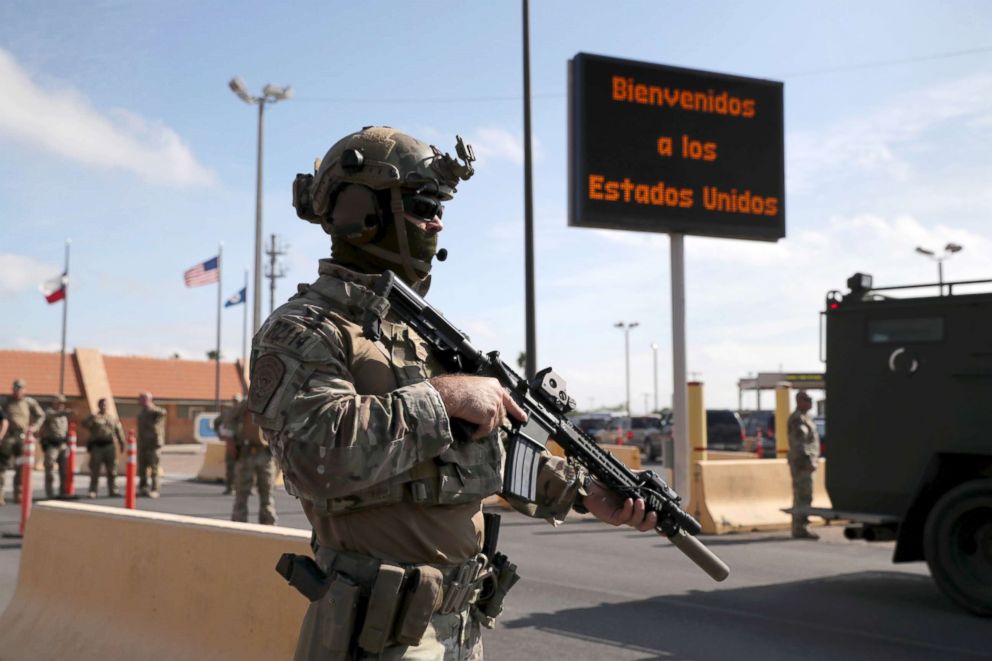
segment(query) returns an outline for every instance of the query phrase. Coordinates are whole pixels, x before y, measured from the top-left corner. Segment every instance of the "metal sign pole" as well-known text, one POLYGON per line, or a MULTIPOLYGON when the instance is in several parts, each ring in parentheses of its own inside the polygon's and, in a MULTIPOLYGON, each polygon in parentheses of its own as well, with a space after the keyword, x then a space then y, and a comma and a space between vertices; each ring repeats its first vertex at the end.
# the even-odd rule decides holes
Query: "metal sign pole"
POLYGON ((673 436, 674 442, 673 487, 683 498, 682 508, 687 508, 691 499, 690 486, 690 463, 691 451, 688 440, 688 417, 685 312, 684 235, 674 233, 670 235, 670 265, 672 320, 673 382, 673 436))

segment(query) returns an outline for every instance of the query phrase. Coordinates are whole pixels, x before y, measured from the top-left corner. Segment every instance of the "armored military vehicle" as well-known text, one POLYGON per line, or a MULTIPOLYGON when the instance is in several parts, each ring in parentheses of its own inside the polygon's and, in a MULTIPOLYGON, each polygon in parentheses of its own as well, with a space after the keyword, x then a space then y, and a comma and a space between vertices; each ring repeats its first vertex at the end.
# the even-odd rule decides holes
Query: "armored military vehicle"
POLYGON ((992 280, 874 288, 871 276, 859 273, 848 280, 849 293, 828 292, 824 311, 827 411, 831 429, 826 484, 834 510, 810 509, 811 514, 852 521, 844 531, 849 538, 896 541, 893 562, 926 561, 939 588, 955 603, 977 614, 992 617, 992 280))

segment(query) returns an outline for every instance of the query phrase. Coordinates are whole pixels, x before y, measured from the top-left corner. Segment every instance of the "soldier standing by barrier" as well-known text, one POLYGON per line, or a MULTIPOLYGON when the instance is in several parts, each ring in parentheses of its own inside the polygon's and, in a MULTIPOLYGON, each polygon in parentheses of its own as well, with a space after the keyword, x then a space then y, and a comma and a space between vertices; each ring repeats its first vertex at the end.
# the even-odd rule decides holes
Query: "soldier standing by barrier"
POLYGON ((138 495, 154 498, 159 498, 159 477, 160 449, 164 445, 165 435, 165 424, 166 410, 153 404, 153 398, 151 392, 144 392, 139 395, 139 404, 141 408, 137 417, 137 467, 139 478, 138 495))
POLYGON ((40 431, 40 440, 43 451, 45 475, 45 487, 46 497, 50 498, 54 497, 54 468, 58 466, 59 480, 59 496, 65 496, 67 480, 66 469, 69 419, 74 413, 66 407, 66 398, 61 394, 56 396, 52 405, 45 410, 45 419, 40 431))
POLYGON ((235 393, 232 397, 230 405, 223 408, 213 422, 213 426, 219 437, 225 444, 225 486, 224 495, 230 494, 234 491, 236 470, 239 449, 238 426, 243 416, 244 405, 241 393, 235 393))
MULTIPOLYGON (((794 499, 792 508, 807 508, 812 504, 813 482, 813 475, 818 464, 820 443, 814 418, 808 413, 813 403, 807 392, 802 390, 796 394, 796 409, 788 418, 788 432, 789 448, 788 459, 792 477, 794 499)), ((805 513, 792 512, 792 537, 799 539, 819 539, 818 535, 808 529, 808 518, 805 513)))
POLYGON ((91 415, 84 420, 82 424, 90 433, 90 437, 87 443, 87 449, 89 454, 90 486, 88 494, 89 499, 96 498, 100 470, 101 466, 106 470, 108 491, 108 497, 115 497, 120 496, 115 487, 117 457, 114 446, 115 439, 120 450, 124 452, 125 437, 123 428, 117 418, 107 413, 107 399, 99 399, 98 404, 98 413, 91 415))
MULTIPOLYGON (((36 400, 26 395, 25 382, 19 378, 13 382, 12 394, 5 404, 5 413, 10 427, 0 443, 0 504, 4 504, 3 494, 5 481, 5 471, 23 453, 23 442, 29 428, 36 435, 45 419, 45 413, 36 400)), ((13 502, 19 502, 22 473, 15 465, 14 480, 13 502)))
MULTIPOLYGON (((482 659, 480 623, 491 626, 502 608, 503 597, 518 577, 514 565, 495 549, 497 520, 482 513, 482 499, 501 490, 504 459, 500 431, 508 416, 522 421, 526 415, 495 378, 442 373, 424 341, 406 325, 387 315, 388 304, 373 292, 374 275, 390 269, 420 293, 427 291, 444 202, 454 197, 455 185, 473 175, 471 148, 457 139, 458 160, 401 132, 384 127, 368 127, 341 140, 328 151, 314 175, 297 175, 293 200, 299 217, 321 225, 332 237, 331 258, 320 261, 317 278, 269 317, 253 339, 248 409, 263 429, 283 472, 287 492, 298 498, 313 527, 317 574, 329 578, 322 595, 314 593, 301 630, 295 658, 326 661, 363 658, 441 660, 482 659), (370 311, 382 325, 381 339, 366 338, 362 324, 370 311), (453 437, 451 417, 463 419, 477 428, 472 437, 453 437)), ((533 457, 533 499, 508 497, 514 508, 558 524, 575 505, 614 525, 627 524, 646 532, 657 525, 656 513, 645 514, 645 501, 619 498, 566 459, 542 453, 533 457)), ((281 561, 282 576, 294 571, 281 561)))
POLYGON ((276 467, 267 442, 247 410, 245 402, 241 402, 232 411, 229 418, 230 423, 235 431, 238 458, 235 470, 234 485, 235 495, 231 519, 235 521, 247 522, 248 518, 248 501, 254 484, 258 485, 259 507, 258 520, 260 524, 274 525, 277 520, 273 492, 276 475, 276 467))

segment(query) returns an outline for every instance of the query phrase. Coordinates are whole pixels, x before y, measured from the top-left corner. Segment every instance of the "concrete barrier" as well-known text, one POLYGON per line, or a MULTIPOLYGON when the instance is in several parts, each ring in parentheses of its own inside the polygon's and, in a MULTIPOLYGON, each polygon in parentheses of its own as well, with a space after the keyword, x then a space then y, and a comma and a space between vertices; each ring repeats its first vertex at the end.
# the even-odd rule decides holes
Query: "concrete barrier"
MULTIPOLYGON (((704 533, 713 534, 766 530, 788 529, 791 525, 791 516, 780 510, 792 506, 792 481, 787 461, 778 459, 698 461, 693 466, 692 495, 690 501, 690 513, 700 521, 704 533)), ((814 476, 814 489, 813 506, 830 508, 831 504, 825 488, 826 461, 822 459, 814 476)))
POLYGON ((205 449, 203 463, 197 475, 196 479, 200 481, 224 482, 226 478, 226 443, 217 441, 209 441, 205 442, 205 449))
POLYGON ((0 647, 4 661, 77 659, 126 660, 139 658, 181 660, 291 659, 307 601, 273 570, 282 552, 309 553, 309 534, 300 530, 71 503, 37 503, 28 522, 14 598, 0 619, 0 647))

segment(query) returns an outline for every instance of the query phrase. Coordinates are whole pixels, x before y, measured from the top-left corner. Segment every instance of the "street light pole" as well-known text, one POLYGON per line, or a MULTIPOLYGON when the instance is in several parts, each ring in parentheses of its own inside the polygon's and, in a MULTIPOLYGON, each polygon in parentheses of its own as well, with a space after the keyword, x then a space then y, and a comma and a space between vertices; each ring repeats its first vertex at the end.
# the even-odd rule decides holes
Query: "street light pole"
POLYGON ((293 92, 291 86, 280 87, 267 83, 258 97, 250 94, 244 81, 238 76, 229 81, 229 88, 245 103, 258 105, 257 153, 256 174, 256 199, 253 288, 253 332, 257 332, 262 322, 261 284, 262 278, 262 246, 263 242, 262 211, 263 192, 262 188, 263 166, 264 107, 268 103, 273 103, 290 98, 293 92))
POLYGON ((654 406, 653 411, 659 411, 658 398, 658 354, 659 344, 652 342, 651 347, 653 354, 653 382, 654 406))
POLYGON ((938 279, 940 296, 944 296, 943 262, 954 254, 962 250, 964 246, 951 242, 944 247, 944 251, 942 255, 937 255, 934 251, 919 246, 915 248, 915 252, 929 257, 938 263, 938 279))
POLYGON ((623 330, 625 338, 625 370, 626 392, 625 404, 626 416, 629 419, 631 414, 630 401, 630 381, 629 358, 629 334, 630 330, 638 326, 640 322, 621 322, 614 323, 614 326, 623 330))

